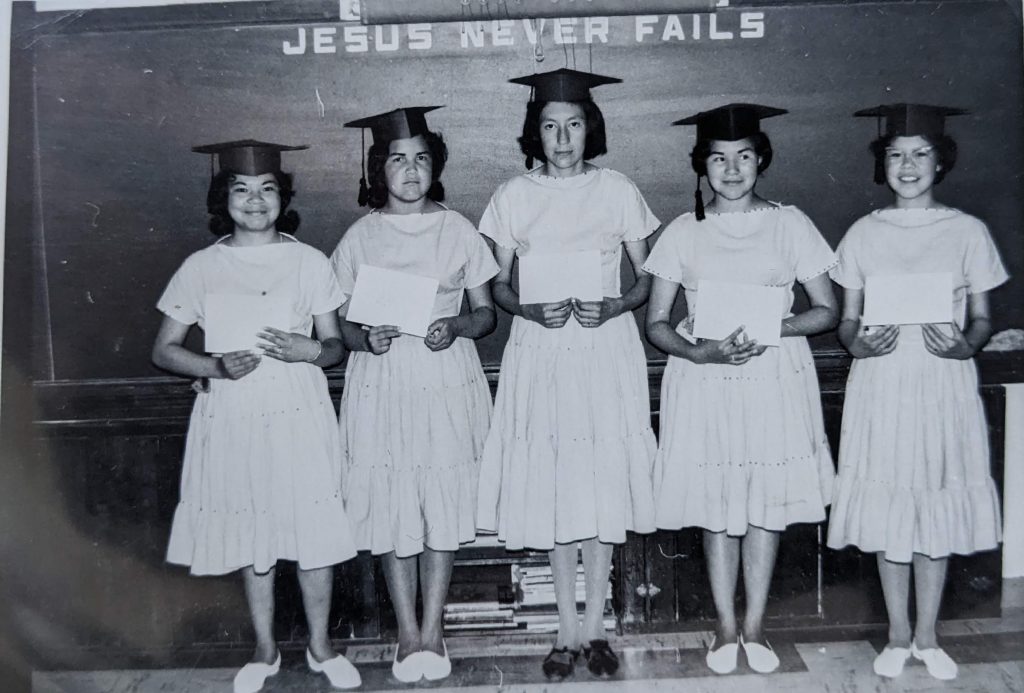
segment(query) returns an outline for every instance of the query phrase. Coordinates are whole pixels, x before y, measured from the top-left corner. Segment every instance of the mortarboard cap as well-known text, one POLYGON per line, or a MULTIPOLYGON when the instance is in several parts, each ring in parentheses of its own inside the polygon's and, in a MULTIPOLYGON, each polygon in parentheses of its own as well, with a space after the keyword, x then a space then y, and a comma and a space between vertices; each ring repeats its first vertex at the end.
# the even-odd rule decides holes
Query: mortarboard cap
POLYGON ((415 107, 399 108, 388 112, 351 121, 344 124, 345 127, 360 128, 370 128, 374 142, 381 143, 401 139, 405 139, 425 134, 429 130, 424 113, 441 108, 443 106, 428 106, 426 107, 415 107))
POLYGON ((193 152, 217 155, 219 170, 245 175, 256 175, 280 171, 281 157, 279 152, 309 149, 307 145, 290 146, 247 139, 243 140, 192 147, 193 152))
MULTIPOLYGON (((406 107, 344 123, 344 127, 370 129, 374 143, 384 143, 402 139, 406 139, 426 134, 429 130, 424 114, 444 106, 426 106, 424 107, 406 107)), ((358 203, 361 207, 368 203, 368 189, 365 170, 365 146, 361 145, 362 173, 359 184, 358 203)))
POLYGON ((564 102, 585 101, 591 98, 589 90, 594 87, 609 84, 623 82, 618 78, 605 76, 563 68, 557 70, 510 79, 509 82, 525 85, 532 87, 532 101, 551 101, 564 102))
POLYGON ((785 109, 775 108, 756 104, 732 103, 673 122, 672 125, 697 125, 697 139, 702 140, 711 139, 715 140, 734 141, 753 136, 761 130, 760 120, 766 118, 787 113, 785 109))
POLYGON ((906 136, 925 135, 940 136, 944 133, 945 117, 968 114, 966 110, 948 107, 906 103, 897 103, 860 110, 853 114, 857 117, 875 117, 879 119, 879 131, 881 135, 881 119, 885 119, 885 135, 890 136, 906 136))

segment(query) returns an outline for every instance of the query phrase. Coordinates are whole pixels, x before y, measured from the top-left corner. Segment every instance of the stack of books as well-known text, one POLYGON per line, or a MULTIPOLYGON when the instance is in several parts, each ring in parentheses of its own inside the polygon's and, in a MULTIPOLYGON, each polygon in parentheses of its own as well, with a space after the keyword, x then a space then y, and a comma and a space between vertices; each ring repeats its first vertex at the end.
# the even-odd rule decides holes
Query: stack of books
POLYGON ((478 565, 466 570, 454 573, 443 615, 443 627, 445 631, 503 630, 518 628, 513 619, 514 593, 508 579, 508 567, 500 565, 478 565))
MULTIPOLYGON (((515 594, 514 613, 514 620, 518 628, 536 632, 555 632, 558 628, 558 618, 552 574, 549 565, 515 565, 511 566, 512 586, 515 594)), ((577 609, 582 611, 585 605, 586 592, 583 567, 581 563, 577 567, 575 591, 576 595, 577 609)), ((611 601, 612 597, 610 582, 605 599, 604 625, 606 630, 614 630, 616 623, 611 601)))

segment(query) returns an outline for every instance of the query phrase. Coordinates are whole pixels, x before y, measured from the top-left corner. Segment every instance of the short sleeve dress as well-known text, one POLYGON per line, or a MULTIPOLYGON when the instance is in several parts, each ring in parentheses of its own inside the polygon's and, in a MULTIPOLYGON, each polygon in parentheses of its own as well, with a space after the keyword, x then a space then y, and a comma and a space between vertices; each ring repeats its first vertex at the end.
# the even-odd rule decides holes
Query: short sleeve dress
MULTIPOLYGON (((382 356, 358 350, 349 356, 339 418, 344 474, 343 493, 359 550, 405 557, 421 553, 425 546, 437 551, 453 551, 476 536, 474 516, 479 465, 492 408, 490 391, 473 340, 459 337, 446 350, 432 352, 419 337, 402 334, 382 356)), ((439 279, 431 320, 459 315, 465 290, 482 286, 499 270, 483 238, 466 218, 451 210, 422 214, 400 215, 372 212, 358 220, 348 229, 330 258, 343 292, 350 297, 363 264, 439 279)))
MULTIPOLYGON (((273 567, 278 559, 296 560, 301 569, 315 569, 348 560, 355 555, 355 545, 342 501, 339 445, 333 409, 323 369, 309 363, 285 363, 265 356, 255 370, 237 380, 211 379, 209 391, 196 396, 186 441, 179 503, 174 514, 167 554, 168 562, 190 566, 193 575, 223 574, 249 566, 262 573, 273 567)), ((311 335, 314 315, 333 312, 344 300, 326 257, 319 251, 286 235, 286 242, 250 247, 232 247, 220 241, 189 256, 171 279, 156 307, 179 323, 206 328, 205 305, 207 295, 218 293, 288 298, 292 306, 290 331, 311 335)))
MULTIPOLYGON (((551 329, 516 315, 503 355, 493 423, 485 446, 480 483, 478 527, 497 532, 507 549, 552 549, 554 544, 594 538, 611 543, 624 543, 627 531, 654 531, 651 466, 656 445, 650 421, 646 359, 633 314, 624 313, 595 328, 583 328, 572 316, 562 328, 551 329)), ((480 231, 521 258, 529 254, 597 250, 601 252, 604 294, 615 298, 620 295, 621 244, 646 238, 661 225, 633 183, 626 176, 608 169, 597 168, 570 178, 545 177, 536 170, 507 181, 494 193, 480 223, 480 231)))
MULTIPOLYGON (((697 363, 670 355, 662 383, 660 439, 654 474, 658 528, 671 529, 694 526, 735 536, 745 535, 748 525, 779 532, 792 523, 823 522, 832 491, 834 465, 824 429, 817 375, 806 337, 783 337, 781 343, 741 365, 697 363)), ((808 217, 793 206, 774 206, 749 212, 710 214, 699 222, 691 212, 678 217, 664 230, 644 267, 649 273, 683 286, 688 313, 694 314, 699 305, 698 280, 705 279, 786 288, 788 299, 778 318, 791 315, 793 282, 805 282, 829 270, 836 262, 833 252, 808 217)))
MULTIPOLYGON (((934 558, 996 548, 1002 537, 997 490, 991 477, 987 426, 978 388, 978 377, 974 360, 945 359, 931 354, 924 346, 920 325, 901 325, 896 349, 883 356, 854 360, 848 378, 843 415, 837 480, 827 542, 833 549, 853 544, 866 552, 884 552, 887 560, 908 563, 916 552, 934 558)), ((876 210, 854 223, 837 248, 840 262, 831 277, 844 288, 863 289, 866 276, 919 273, 948 272, 953 275, 952 307, 958 325, 964 325, 969 294, 989 291, 1009 279, 986 225, 976 218, 955 209, 876 210)))

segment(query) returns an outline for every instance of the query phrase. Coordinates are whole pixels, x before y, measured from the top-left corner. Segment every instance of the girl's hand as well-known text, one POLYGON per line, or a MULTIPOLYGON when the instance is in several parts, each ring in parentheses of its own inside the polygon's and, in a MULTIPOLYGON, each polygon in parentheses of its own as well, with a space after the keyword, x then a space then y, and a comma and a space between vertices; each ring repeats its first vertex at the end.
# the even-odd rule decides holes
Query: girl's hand
POLYGON ((753 358, 762 354, 767 347, 759 344, 754 340, 739 342, 739 336, 745 327, 741 326, 723 340, 701 340, 698 346, 701 356, 699 363, 712 363, 734 365, 740 365, 744 364, 753 358))
POLYGON ((561 328, 567 321, 572 311, 572 299, 568 298, 556 303, 548 303, 526 304, 521 306, 523 317, 549 328, 561 328))
POLYGON ((285 362, 311 362, 317 358, 322 348, 318 341, 306 336, 296 333, 290 333, 267 326, 263 331, 256 335, 267 342, 256 344, 263 351, 266 356, 285 362))
POLYGON ((233 380, 238 380, 256 369, 262 358, 251 350, 241 350, 227 353, 220 356, 218 360, 218 369, 222 375, 221 377, 233 380))
POLYGON ((878 326, 870 332, 858 323, 855 339, 847 346, 851 355, 856 358, 867 358, 881 356, 893 352, 898 342, 899 329, 897 325, 878 326))
POLYGON ((455 318, 451 317, 437 319, 428 327, 427 334, 423 341, 427 347, 433 351, 440 351, 449 347, 454 341, 457 336, 455 329, 455 318))
POLYGON ((956 324, 952 322, 952 335, 947 335, 938 324, 922 324, 922 331, 926 348, 931 353, 942 358, 963 360, 971 358, 975 354, 975 350, 969 343, 961 330, 956 324))
POLYGON ((606 297, 602 300, 589 302, 572 299, 572 313, 581 326, 591 328, 600 326, 605 322, 623 312, 623 302, 620 298, 606 297))
POLYGON ((381 355, 387 352, 390 348, 391 343, 393 339, 397 339, 401 334, 398 328, 392 325, 378 325, 370 328, 366 334, 366 341, 369 351, 376 355, 381 355))

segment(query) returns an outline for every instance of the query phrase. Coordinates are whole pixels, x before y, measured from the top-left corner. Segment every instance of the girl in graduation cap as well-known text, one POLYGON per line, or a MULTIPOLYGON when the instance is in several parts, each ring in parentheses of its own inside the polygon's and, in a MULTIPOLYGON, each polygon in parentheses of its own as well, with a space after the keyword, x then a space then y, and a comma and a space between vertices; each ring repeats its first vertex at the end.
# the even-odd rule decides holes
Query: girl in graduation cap
POLYGON ((833 327, 838 311, 827 272, 836 263, 833 252, 808 217, 795 207, 767 201, 754 192, 758 179, 772 161, 772 147, 759 121, 786 111, 752 104, 729 104, 673 123, 697 125, 697 140, 690 159, 698 178, 697 209, 674 220, 659 239, 644 267, 654 278, 646 325, 649 341, 670 355, 662 383, 660 440, 654 475, 659 528, 703 527, 703 545, 718 622, 705 662, 717 674, 736 669, 739 649, 743 649, 750 667, 761 674, 776 670, 780 661, 765 638, 763 619, 780 536, 790 524, 823 522, 832 491, 833 462, 825 435, 815 367, 806 337, 833 327), (746 337, 742 323, 721 339, 694 339, 689 333, 701 308, 700 287, 710 293, 709 281, 783 289, 781 303, 770 318, 779 329, 779 346, 768 347, 746 337), (688 317, 677 329, 670 314, 682 286, 688 317), (741 562, 746 598, 742 622, 736 616, 735 594, 741 562), (810 307, 796 315, 792 311, 794 283, 802 284, 810 307), (714 196, 706 207, 702 203, 699 180, 706 176, 714 196))
POLYGON ((973 356, 991 336, 988 292, 1009 279, 985 223, 936 200, 933 189, 953 168, 957 150, 955 141, 944 132, 945 117, 966 113, 960 109, 901 103, 858 111, 855 116, 883 118, 886 130, 870 145, 875 158, 875 182, 886 182, 893 194, 892 203, 861 218, 849 230, 838 247, 839 264, 831 275, 843 288, 843 308, 838 337, 854 358, 846 390, 836 486, 827 544, 835 549, 853 544, 863 551, 875 552, 889 619, 889 642, 874 661, 874 672, 887 677, 899 676, 909 656, 924 661, 930 674, 938 679, 955 679, 958 666, 937 644, 935 628, 950 554, 966 554, 996 548, 1001 538, 997 490, 990 475, 988 434, 973 356), (879 275, 915 275, 941 272, 952 279, 945 300, 951 324, 862 326, 866 279, 879 275), (916 622, 912 629, 908 612, 911 572, 915 578, 916 622))
POLYGON ((333 649, 327 635, 334 564, 353 558, 356 549, 341 498, 341 464, 332 403, 322 368, 338 363, 344 356, 336 310, 344 298, 325 255, 289 235, 299 225, 298 213, 287 209, 294 192, 291 176, 280 170, 280 151, 306 149, 247 140, 194 148, 197 152, 217 154, 220 170, 211 181, 207 200, 211 231, 220 236, 216 243, 189 256, 171 279, 157 305, 165 315, 153 348, 153 363, 176 373, 210 380, 207 391, 198 393, 188 429, 179 503, 172 522, 167 561, 188 566, 194 575, 218 575, 241 570, 257 643, 253 658, 234 678, 235 693, 258 691, 279 669, 281 659, 273 634, 275 564, 281 559, 295 561, 309 629, 308 667, 326 674, 335 687, 349 688, 361 685, 358 671, 333 649), (253 312, 284 305, 282 323, 250 336, 256 349, 242 348, 209 355, 195 352, 184 344, 193 323, 209 333, 217 328, 208 312, 223 298, 240 297, 248 303, 242 309, 253 312))
MULTIPOLYGON (((436 107, 403 108, 345 124, 350 127, 371 128, 373 141, 368 154, 368 185, 361 185, 360 199, 373 209, 347 229, 331 258, 343 292, 351 297, 363 267, 374 266, 439 280, 425 338, 403 333, 400 325, 375 325, 367 329, 346 319, 341 326, 350 354, 340 412, 346 507, 354 527, 358 549, 380 555, 399 630, 392 671, 399 681, 438 680, 449 675, 452 667, 442 635, 443 615, 455 550, 475 537, 474 515, 479 461, 492 407, 490 392, 473 340, 493 331, 496 320, 488 282, 498 269, 482 237, 464 216, 445 207, 441 178, 448 152, 441 137, 428 129, 424 114, 436 107), (423 618, 417 622, 417 588, 422 596, 423 618), (462 311, 465 296, 469 310, 462 311)), ((340 312, 344 318, 350 306, 347 302, 340 312)))
POLYGON ((646 301, 650 279, 640 268, 648 253, 647 237, 661 225, 634 184, 621 173, 594 165, 589 160, 606 152, 604 120, 589 88, 621 80, 566 69, 510 80, 533 88, 519 143, 530 171, 503 183, 492 197, 480 222, 480 232, 492 239, 500 271, 494 282, 495 302, 514 316, 502 362, 493 423, 484 449, 478 520, 480 528, 497 532, 510 551, 528 548, 549 551, 560 624, 554 647, 542 663, 545 675, 561 679, 571 674, 581 650, 593 675, 614 675, 619 663, 605 635, 604 616, 613 548, 626 540, 626 531, 653 532, 653 501, 650 473, 656 442, 651 428, 645 355, 631 311, 646 301), (523 264, 554 253, 599 253, 600 298, 565 295, 551 302, 523 303, 512 285, 513 267, 519 262, 520 289, 524 291, 523 264), (623 291, 620 286, 620 263, 624 246, 636 280, 623 291), (585 590, 577 594, 577 543, 582 543, 585 590), (577 609, 578 596, 586 604, 581 625, 577 609))

